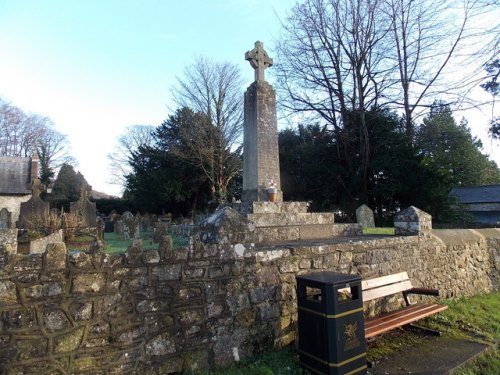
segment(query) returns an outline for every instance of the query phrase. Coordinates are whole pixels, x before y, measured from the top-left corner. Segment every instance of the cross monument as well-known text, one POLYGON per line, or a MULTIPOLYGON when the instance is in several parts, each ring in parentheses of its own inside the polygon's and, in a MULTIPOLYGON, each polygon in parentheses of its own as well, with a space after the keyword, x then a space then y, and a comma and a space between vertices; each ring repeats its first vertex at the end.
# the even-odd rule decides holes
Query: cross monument
POLYGON ((269 67, 273 66, 273 61, 268 55, 263 48, 263 42, 257 41, 254 49, 245 53, 245 60, 249 61, 251 66, 255 69, 255 81, 265 81, 264 74, 264 70, 269 67))
POLYGON ((248 88, 244 96, 244 127, 243 188, 242 201, 247 202, 275 200, 282 201, 282 194, 280 180, 279 157, 276 108, 276 97, 274 89, 265 79, 264 73, 265 69, 273 65, 273 61, 264 50, 262 42, 256 41, 254 49, 245 53, 245 58, 255 71, 255 80, 248 88))

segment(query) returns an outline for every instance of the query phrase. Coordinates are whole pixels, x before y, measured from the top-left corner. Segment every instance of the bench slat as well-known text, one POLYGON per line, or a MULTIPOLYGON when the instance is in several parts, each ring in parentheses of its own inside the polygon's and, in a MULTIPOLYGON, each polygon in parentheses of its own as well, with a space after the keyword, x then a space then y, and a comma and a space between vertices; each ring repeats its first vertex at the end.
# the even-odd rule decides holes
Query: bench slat
POLYGON ((388 275, 372 279, 362 281, 362 287, 363 291, 366 290, 386 285, 404 281, 409 280, 407 272, 402 272, 396 274, 388 275))
POLYGON ((413 322, 445 310, 449 307, 446 306, 433 304, 427 304, 423 305, 416 305, 410 306, 402 310, 395 311, 367 321, 365 323, 365 337, 368 338, 375 336, 393 329, 413 322))
POLYGON ((363 287, 363 294, 362 292, 363 301, 366 302, 378 298, 383 297, 408 290, 412 288, 412 283, 408 280, 398 282, 394 284, 388 285, 366 290, 363 287))

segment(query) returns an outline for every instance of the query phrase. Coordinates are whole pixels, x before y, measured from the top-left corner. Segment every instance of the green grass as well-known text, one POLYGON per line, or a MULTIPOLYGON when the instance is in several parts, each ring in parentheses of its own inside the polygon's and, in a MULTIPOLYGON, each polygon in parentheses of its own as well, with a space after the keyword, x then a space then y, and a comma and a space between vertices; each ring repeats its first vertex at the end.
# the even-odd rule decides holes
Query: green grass
POLYGON ((191 375, 297 375, 302 374, 302 370, 298 365, 298 357, 294 348, 289 347, 279 351, 266 353, 243 360, 239 363, 222 369, 197 371, 188 371, 184 374, 191 375))
MULTIPOLYGON (((104 252, 111 254, 116 253, 124 253, 127 249, 130 243, 130 240, 123 239, 122 235, 111 232, 109 233, 104 233, 104 241, 105 243, 104 252)), ((142 240, 143 250, 154 250, 158 249, 158 244, 153 242, 152 237, 152 233, 144 232, 139 234, 142 240)))
MULTIPOLYGON (((108 233, 104 233, 104 241, 105 243, 104 252, 111 254, 124 253, 127 249, 130 243, 130 240, 123 239, 122 235, 112 232, 108 233)), ((159 244, 153 242, 153 236, 152 232, 141 232, 140 236, 144 250, 158 250, 159 244)), ((181 237, 173 236, 173 247, 175 248, 189 246, 189 237, 181 237)))
POLYGON ((364 228, 363 230, 363 234, 366 235, 380 234, 381 235, 394 235, 394 228, 392 227, 378 227, 374 228, 364 228))
POLYGON ((500 340, 500 292, 485 295, 444 301, 442 302, 449 306, 448 310, 427 319, 426 324, 431 328, 440 330, 445 334, 451 337, 458 338, 467 338, 478 341, 484 341, 493 343, 500 340))
MULTIPOLYGON (((500 352, 498 345, 500 338, 500 292, 485 295, 444 301, 442 302, 450 306, 448 310, 421 321, 419 325, 440 329, 445 336, 456 338, 475 340, 491 344, 491 349, 455 373, 459 375, 495 375, 500 374, 500 352)), ((298 361, 297 350, 292 346, 279 351, 266 353, 244 360, 239 363, 223 369, 186 372, 190 375, 271 375, 302 374, 298 361)), ((394 330, 372 341, 368 345, 367 356, 371 361, 376 362, 389 355, 404 350, 411 350, 424 342, 428 338, 425 334, 404 330, 394 330)))

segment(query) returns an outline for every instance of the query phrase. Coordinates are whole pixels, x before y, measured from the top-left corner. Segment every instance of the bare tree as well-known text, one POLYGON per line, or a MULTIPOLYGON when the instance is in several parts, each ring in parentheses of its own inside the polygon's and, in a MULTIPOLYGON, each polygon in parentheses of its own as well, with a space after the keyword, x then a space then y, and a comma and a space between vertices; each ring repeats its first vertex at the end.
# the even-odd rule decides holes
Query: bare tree
POLYGON ((355 155, 361 155, 365 192, 370 157, 369 136, 366 122, 365 113, 370 107, 377 106, 389 83, 384 44, 388 26, 381 20, 384 15, 379 4, 380 0, 306 0, 294 7, 291 16, 284 25, 284 36, 278 43, 278 87, 282 94, 284 108, 294 112, 305 112, 321 118, 332 126, 337 138, 341 141, 346 152, 348 168, 353 168, 355 155), (353 131, 359 132, 359 143, 357 149, 353 149, 349 136, 353 131), (353 119, 352 112, 357 114, 359 121, 353 119))
POLYGON ((415 116, 423 106, 426 110, 437 97, 446 98, 449 104, 467 99, 465 94, 470 88, 476 85, 482 61, 478 63, 480 51, 488 45, 487 41, 491 36, 491 28, 479 26, 479 18, 492 7, 487 2, 474 0, 453 0, 436 2, 427 0, 385 0, 384 8, 390 20, 391 31, 388 35, 391 48, 389 50, 395 66, 394 80, 399 88, 393 94, 393 104, 403 109, 407 138, 411 141, 413 137, 415 116), (470 65, 475 65, 475 69, 467 69, 470 65))
MULTIPOLYGON (((70 163, 75 164, 75 159, 69 155, 69 143, 66 137, 55 129, 52 120, 48 117, 36 114, 27 114, 17 107, 5 102, 0 99, 0 155, 5 156, 14 156, 25 157, 30 156, 35 148, 38 150, 42 165, 42 169, 56 171, 63 163, 70 163)), ((43 182, 47 183, 50 181, 46 180, 43 182)))
POLYGON ((284 32, 278 43, 278 82, 282 95, 284 107, 294 113, 311 113, 324 119, 340 134, 347 123, 345 115, 350 110, 361 111, 361 122, 364 129, 362 112, 370 107, 383 105, 403 111, 408 139, 412 142, 414 121, 422 108, 428 108, 437 97, 445 99, 450 103, 462 104, 466 101, 472 102, 467 94, 471 87, 477 86, 482 78, 478 75, 485 61, 484 54, 491 56, 492 47, 498 46, 498 23, 494 18, 490 24, 479 22, 493 10, 497 1, 485 0, 450 0, 437 2, 429 0, 303 0, 292 9, 291 15, 283 25, 284 32))
POLYGON ((125 133, 119 136, 117 145, 112 152, 108 154, 108 156, 111 179, 108 183, 119 185, 123 187, 126 181, 126 176, 131 173, 132 169, 129 163, 130 158, 134 152, 135 152, 142 146, 148 146, 152 144, 154 127, 149 125, 133 125, 126 128, 125 133))
POLYGON ((198 121, 199 127, 183 127, 183 132, 178 135, 188 147, 182 148, 178 155, 202 168, 210 182, 214 198, 219 202, 225 201, 229 182, 241 169, 240 161, 234 154, 241 139, 243 117, 242 94, 241 96, 242 81, 237 66, 229 63, 216 63, 204 58, 199 58, 191 65, 185 68, 183 77, 177 77, 178 83, 172 90, 176 103, 182 108, 190 108, 195 112, 205 115, 208 121, 198 121))

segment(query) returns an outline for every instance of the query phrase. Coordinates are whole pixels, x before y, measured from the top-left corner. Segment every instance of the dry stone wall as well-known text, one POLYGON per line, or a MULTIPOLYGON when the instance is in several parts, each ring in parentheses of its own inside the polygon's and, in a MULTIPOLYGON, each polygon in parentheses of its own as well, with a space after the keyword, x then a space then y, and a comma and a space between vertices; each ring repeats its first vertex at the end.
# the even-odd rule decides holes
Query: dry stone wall
MULTIPOLYGON (((252 244, 254 224, 242 219, 231 209, 204 224, 189 246, 173 249, 171 237, 163 236, 158 251, 142 251, 139 242, 133 243, 125 255, 77 252, 67 253, 64 244, 50 244, 44 254, 21 255, 3 252, 6 258, 0 271, 0 374, 167 374, 189 368, 202 368, 225 365, 261 350, 287 345, 295 339, 297 313, 294 276, 306 272, 328 270, 360 274, 363 279, 406 270, 416 286, 440 287, 445 297, 479 294, 499 288, 500 248, 500 230, 433 231, 430 237, 371 237, 322 245, 255 248, 252 244)), ((381 306, 367 306, 367 314, 372 313, 381 306)))

